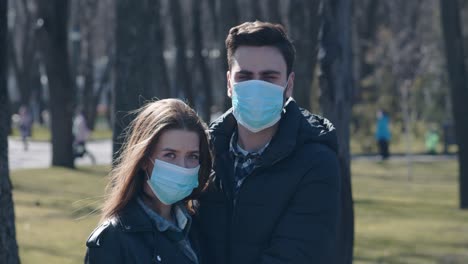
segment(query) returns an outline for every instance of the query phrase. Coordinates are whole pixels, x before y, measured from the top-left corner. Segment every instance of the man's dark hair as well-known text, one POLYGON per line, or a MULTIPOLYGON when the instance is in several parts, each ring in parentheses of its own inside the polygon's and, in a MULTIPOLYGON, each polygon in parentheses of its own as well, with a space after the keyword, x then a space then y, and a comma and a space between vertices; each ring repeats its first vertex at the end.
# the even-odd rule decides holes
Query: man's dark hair
POLYGON ((225 42, 227 53, 227 57, 229 68, 231 68, 234 54, 239 46, 272 46, 278 48, 285 60, 287 68, 287 74, 289 75, 292 71, 295 58, 295 49, 291 41, 288 37, 285 29, 282 25, 269 23, 267 22, 256 21, 254 22, 247 22, 231 28, 225 42))

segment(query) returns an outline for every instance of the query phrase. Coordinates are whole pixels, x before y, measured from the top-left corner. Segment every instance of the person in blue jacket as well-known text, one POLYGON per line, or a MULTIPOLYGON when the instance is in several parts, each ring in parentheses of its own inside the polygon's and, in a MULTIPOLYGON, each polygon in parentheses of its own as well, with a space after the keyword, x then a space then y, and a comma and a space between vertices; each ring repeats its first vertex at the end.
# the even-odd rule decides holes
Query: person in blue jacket
POLYGON ((377 113, 377 120, 375 136, 377 142, 380 155, 383 160, 388 159, 390 155, 389 147, 389 143, 391 138, 390 125, 390 121, 387 113, 383 110, 378 110, 377 113))
POLYGON ((87 250, 84 263, 154 263, 193 264, 204 263, 200 254, 196 225, 192 224, 192 215, 195 211, 193 199, 197 198, 206 186, 211 170, 211 156, 205 126, 194 110, 178 99, 166 99, 149 103, 140 109, 137 116, 130 126, 130 130, 116 164, 110 175, 111 179, 103 207, 101 224, 92 232, 87 241, 87 250))
POLYGON ((295 76, 293 70, 295 50, 282 25, 256 21, 244 23, 230 29, 226 42, 229 69, 227 73, 227 92, 233 107, 211 124, 210 131, 214 153, 214 180, 201 197, 199 215, 202 250, 206 263, 241 264, 298 264, 303 263, 330 264, 337 253, 337 231, 340 212, 340 176, 335 128, 328 120, 298 107, 292 96, 295 76))

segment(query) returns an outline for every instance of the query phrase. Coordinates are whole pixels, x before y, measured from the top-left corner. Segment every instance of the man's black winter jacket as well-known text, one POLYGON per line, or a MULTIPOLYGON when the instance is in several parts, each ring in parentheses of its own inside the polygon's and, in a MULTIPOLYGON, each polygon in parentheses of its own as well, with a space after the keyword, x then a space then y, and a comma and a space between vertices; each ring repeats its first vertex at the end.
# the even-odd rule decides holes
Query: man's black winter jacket
POLYGON ((245 180, 240 188, 235 207, 232 201, 233 179, 233 157, 229 150, 229 142, 237 124, 231 109, 212 124, 210 129, 215 157, 215 181, 200 201, 199 218, 203 242, 205 264, 280 264, 284 263, 295 264, 330 264, 336 250, 337 226, 340 209, 340 178, 336 135, 333 125, 327 120, 300 109, 294 101, 290 100, 285 107, 278 130, 263 154, 259 165, 245 180))

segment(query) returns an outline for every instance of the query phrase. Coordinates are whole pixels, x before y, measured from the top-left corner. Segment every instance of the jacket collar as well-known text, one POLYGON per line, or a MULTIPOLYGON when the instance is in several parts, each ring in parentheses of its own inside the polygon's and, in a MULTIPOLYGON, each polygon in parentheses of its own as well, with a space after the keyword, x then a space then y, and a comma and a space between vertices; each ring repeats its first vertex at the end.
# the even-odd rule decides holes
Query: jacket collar
POLYGON ((141 232, 152 231, 153 227, 150 219, 143 210, 138 204, 135 198, 130 201, 122 212, 117 217, 123 231, 126 232, 141 232))
MULTIPOLYGON (((259 162, 259 166, 267 166, 280 160, 289 155, 294 149, 296 145, 296 136, 300 127, 300 123, 302 119, 301 111, 294 100, 289 99, 285 105, 279 124, 278 130, 263 153, 259 162)), ((212 123, 210 130, 212 138, 212 142, 215 150, 215 155, 220 156, 225 155, 229 153, 230 140, 232 135, 237 127, 237 123, 232 113, 233 109, 231 108, 217 120, 212 123)))

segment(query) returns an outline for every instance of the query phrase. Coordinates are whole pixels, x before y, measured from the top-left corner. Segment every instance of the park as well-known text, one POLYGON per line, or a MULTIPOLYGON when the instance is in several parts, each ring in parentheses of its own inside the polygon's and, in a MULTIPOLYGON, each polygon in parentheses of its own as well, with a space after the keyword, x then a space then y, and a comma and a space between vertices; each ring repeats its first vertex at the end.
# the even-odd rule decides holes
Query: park
MULTIPOLYGON (((326 247, 332 258, 316 257, 319 264, 468 264, 468 103, 468 2, 457 0, 396 1, 373 0, 230 0, 143 0, 135 2, 126 0, 7 0, 0 3, 0 263, 89 263, 90 235, 101 222, 115 179, 115 169, 122 169, 122 157, 131 146, 131 133, 144 134, 148 126, 133 130, 144 108, 170 98, 177 98, 195 112, 210 139, 213 185, 220 178, 218 166, 230 152, 237 188, 226 192, 226 200, 233 199, 228 215, 235 211, 238 192, 245 178, 239 179, 236 146, 247 153, 241 169, 251 166, 247 176, 282 170, 287 167, 291 178, 301 166, 286 167, 300 159, 296 155, 310 143, 298 144, 293 151, 275 152, 285 156, 264 167, 252 159, 268 157, 281 135, 285 145, 304 141, 303 134, 294 134, 296 127, 286 127, 286 117, 296 105, 303 121, 298 131, 309 125, 318 130, 315 140, 332 152, 336 162, 326 173, 339 177, 336 200, 336 207, 329 201, 308 201, 318 207, 330 202, 329 211, 337 212, 332 232, 321 221, 304 223, 306 218, 279 216, 277 230, 281 229, 284 218, 305 225, 322 224, 309 242, 322 236, 333 243, 326 247), (257 129, 248 125, 249 117, 268 120, 271 111, 255 116, 273 96, 241 97, 241 85, 255 91, 285 89, 276 97, 276 121, 257 129), (214 147, 220 135, 212 132, 232 115, 236 125, 224 154, 214 147), (254 34, 258 24, 280 34, 281 42, 265 35, 251 42, 243 34, 254 34), (245 149, 247 134, 256 139, 264 137, 263 148, 245 149), (262 67, 270 63, 257 77, 248 66, 262 67), (241 101, 250 105, 242 109, 241 101)), ((301 248, 299 241, 269 234, 270 242, 261 237, 249 250, 264 250, 262 259, 300 263, 320 255, 320 248, 301 248), (278 238, 288 242, 272 253, 268 247, 278 238)), ((163 202, 151 185, 156 159, 149 160, 154 164, 148 173, 146 162, 138 163, 153 196, 161 204, 173 206, 163 202)), ((310 173, 320 175, 316 162, 327 155, 299 157, 304 166, 315 166, 310 173)), ((205 200, 200 193, 200 215, 206 212, 202 201, 214 201, 207 186, 205 200)), ((159 143, 159 134, 145 142, 146 153, 159 143)), ((291 204, 301 197, 319 197, 298 191, 290 197, 291 204)), ((169 222, 186 231, 170 208, 169 222)), ((305 175, 296 190, 311 186, 305 175)), ((280 188, 274 191, 280 196, 290 193, 280 188)), ((197 165, 203 163, 197 149, 197 165)), ((205 244, 212 236, 201 236, 205 244)), ((204 140, 197 134, 200 149, 204 140)), ((191 217, 204 219, 194 211, 191 217)), ((178 164, 179 169, 195 169, 178 164)), ((239 220, 233 215, 231 225, 239 220)))

